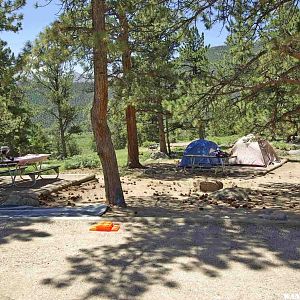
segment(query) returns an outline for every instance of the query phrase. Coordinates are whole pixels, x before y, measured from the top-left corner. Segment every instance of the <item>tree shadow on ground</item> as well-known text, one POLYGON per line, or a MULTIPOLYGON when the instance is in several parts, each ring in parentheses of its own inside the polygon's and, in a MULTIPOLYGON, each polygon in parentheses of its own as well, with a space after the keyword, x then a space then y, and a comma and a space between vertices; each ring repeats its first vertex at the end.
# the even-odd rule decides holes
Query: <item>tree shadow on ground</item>
POLYGON ((144 178, 166 180, 178 180, 191 178, 204 177, 211 177, 216 179, 233 178, 241 178, 246 179, 265 174, 266 168, 256 167, 230 166, 228 166, 223 173, 221 166, 210 168, 193 168, 195 169, 187 168, 185 169, 176 167, 176 165, 171 163, 160 163, 149 165, 147 169, 137 175, 138 178, 144 178))
POLYGON ((259 187, 269 190, 277 190, 285 193, 287 192, 291 194, 296 196, 296 197, 300 196, 300 184, 294 183, 289 183, 281 182, 283 183, 276 182, 275 183, 265 184, 260 184, 259 187))
POLYGON ((48 232, 34 229, 33 226, 37 223, 49 224, 52 222, 48 219, 18 219, 2 218, 0 221, 0 244, 7 244, 11 242, 16 241, 28 242, 33 240, 36 238, 46 238, 52 236, 48 232))
POLYGON ((77 283, 86 284, 90 287, 83 295, 77 295, 78 299, 89 299, 95 297, 113 299, 138 299, 156 285, 163 286, 171 289, 180 288, 181 284, 180 279, 176 276, 197 276, 201 282, 201 276, 212 278, 224 276, 223 271, 232 268, 232 263, 239 263, 250 269, 258 272, 270 268, 285 266, 289 268, 300 268, 300 255, 299 251, 300 243, 299 229, 292 226, 283 228, 279 225, 261 225, 247 224, 241 225, 233 219, 229 220, 221 219, 217 222, 205 221, 198 218, 191 223, 191 219, 187 213, 184 218, 179 219, 173 218, 117 218, 121 222, 124 238, 116 245, 107 245, 80 249, 80 254, 75 256, 68 256, 69 269, 62 276, 55 276, 42 279, 42 284, 59 289, 71 287, 77 283))
POLYGON ((58 178, 50 178, 44 179, 37 179, 35 186, 31 186, 33 182, 28 179, 24 179, 21 184, 19 181, 18 184, 20 184, 23 186, 12 186, 11 183, 6 180, 2 182, 0 180, 0 193, 3 194, 7 193, 7 194, 18 191, 20 192, 33 191, 38 190, 50 184, 56 184, 58 185, 65 180, 58 178))
POLYGON ((266 192, 264 194, 264 199, 269 201, 270 203, 274 203, 274 205, 285 206, 292 208, 300 208, 300 184, 287 183, 283 183, 273 182, 275 183, 271 183, 259 184, 259 188, 266 192))

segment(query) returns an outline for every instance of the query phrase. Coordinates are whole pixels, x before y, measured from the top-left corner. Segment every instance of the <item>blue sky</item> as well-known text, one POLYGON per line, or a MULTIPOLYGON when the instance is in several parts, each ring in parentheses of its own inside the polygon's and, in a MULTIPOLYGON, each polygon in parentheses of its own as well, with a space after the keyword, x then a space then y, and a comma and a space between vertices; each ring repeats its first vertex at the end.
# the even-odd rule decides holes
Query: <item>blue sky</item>
MULTIPOLYGON (((26 42, 27 41, 33 41, 42 30, 48 25, 56 19, 60 9, 59 1, 53 0, 50 4, 45 7, 35 8, 34 6, 37 0, 27 0, 27 5, 20 11, 24 14, 23 25, 23 30, 17 33, 5 32, 0 32, 0 38, 8 42, 8 45, 12 50, 17 55, 22 49, 26 42)), ((221 30, 221 25, 217 25, 212 29, 208 31, 204 29, 204 27, 199 24, 200 31, 204 31, 205 35, 205 40, 206 44, 210 44, 212 46, 223 45, 225 41, 227 34, 225 29, 221 30)), ((46 1, 40 0, 39 2, 42 3, 46 1)))
MULTIPOLYGON (((24 7, 20 12, 23 13, 24 17, 22 24, 23 29, 17 33, 9 32, 0 32, 0 38, 8 42, 8 46, 12 49, 14 53, 18 54, 22 49, 27 41, 33 41, 42 30, 48 25, 56 19, 60 9, 60 6, 58 5, 59 1, 54 0, 48 5, 44 7, 35 8, 35 4, 38 0, 27 0, 27 3, 24 7)), ((39 0, 39 3, 44 3, 47 1, 39 0)))

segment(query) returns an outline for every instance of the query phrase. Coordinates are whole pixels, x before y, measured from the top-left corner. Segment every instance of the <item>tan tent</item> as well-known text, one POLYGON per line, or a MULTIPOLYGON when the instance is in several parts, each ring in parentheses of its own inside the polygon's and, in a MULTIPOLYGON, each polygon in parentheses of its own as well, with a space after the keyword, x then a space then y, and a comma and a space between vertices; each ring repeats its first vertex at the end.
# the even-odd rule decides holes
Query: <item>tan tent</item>
POLYGON ((275 151, 271 145, 265 140, 256 140, 254 135, 250 134, 238 140, 235 144, 232 149, 231 154, 234 158, 232 158, 230 162, 233 164, 243 165, 262 166, 266 167, 271 164, 280 161, 275 151))

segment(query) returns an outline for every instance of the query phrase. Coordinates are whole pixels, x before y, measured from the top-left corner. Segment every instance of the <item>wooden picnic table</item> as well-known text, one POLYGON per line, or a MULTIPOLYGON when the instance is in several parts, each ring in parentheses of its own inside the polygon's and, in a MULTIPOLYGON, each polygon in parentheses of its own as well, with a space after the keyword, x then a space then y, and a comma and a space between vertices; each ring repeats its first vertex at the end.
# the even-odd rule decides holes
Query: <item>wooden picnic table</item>
POLYGON ((13 160, 13 162, 16 162, 18 166, 33 165, 37 167, 41 166, 42 162, 48 160, 50 154, 26 154, 28 155, 17 157, 16 156, 13 160))
POLYGON ((7 167, 7 171, 2 173, 9 173, 12 180, 12 184, 16 186, 21 186, 15 182, 18 175, 24 181, 23 175, 28 175, 31 180, 31 186, 34 186, 38 178, 42 178, 42 173, 50 170, 54 170, 56 174, 57 179, 59 175, 59 166, 52 166, 45 168, 42 167, 42 162, 46 161, 51 154, 26 154, 28 155, 13 158, 13 160, 4 159, 0 164, 7 167), (25 169, 29 166, 33 166, 34 170, 30 172, 25 174, 25 169), (15 167, 12 171, 11 166, 15 167))

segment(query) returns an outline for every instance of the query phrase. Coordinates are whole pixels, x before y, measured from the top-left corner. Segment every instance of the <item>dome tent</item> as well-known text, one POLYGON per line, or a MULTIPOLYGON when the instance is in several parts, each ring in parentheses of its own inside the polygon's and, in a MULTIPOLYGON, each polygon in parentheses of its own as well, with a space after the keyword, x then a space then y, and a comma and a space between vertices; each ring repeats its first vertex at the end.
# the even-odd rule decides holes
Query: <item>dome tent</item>
MULTIPOLYGON (((183 156, 179 165, 179 167, 186 167, 191 166, 191 159, 190 157, 186 157, 186 155, 214 155, 213 152, 217 151, 220 147, 215 143, 214 142, 202 139, 200 139, 192 142, 188 145, 183 154, 183 156)), ((197 165, 211 166, 212 165, 220 165, 222 161, 218 158, 207 158, 195 157, 194 160, 194 164, 197 165)))
POLYGON ((280 161, 275 151, 268 141, 264 140, 258 139, 252 134, 243 137, 238 140, 233 147, 231 152, 231 156, 236 157, 230 161, 231 164, 266 167, 271 164, 280 161))

